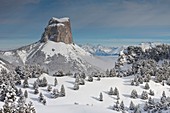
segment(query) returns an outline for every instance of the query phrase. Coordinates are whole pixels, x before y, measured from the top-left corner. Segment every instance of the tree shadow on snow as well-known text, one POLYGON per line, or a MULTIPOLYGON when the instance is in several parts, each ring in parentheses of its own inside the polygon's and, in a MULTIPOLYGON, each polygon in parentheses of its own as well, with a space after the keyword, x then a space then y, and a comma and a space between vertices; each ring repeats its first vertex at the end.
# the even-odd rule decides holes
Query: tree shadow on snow
POLYGON ((125 97, 130 97, 130 95, 126 94, 121 94, 125 97))
POLYGON ((29 98, 32 99, 34 101, 38 101, 39 102, 38 96, 37 98, 33 97, 29 98))
POLYGON ((76 82, 70 81, 66 81, 66 82, 74 85, 75 83, 76 82))
POLYGON ((48 94, 44 94, 44 96, 50 99, 51 99, 50 93, 48 94))
POLYGON ((106 109, 113 110, 113 106, 108 106, 110 107, 106 107, 108 108, 106 109))
MULTIPOLYGON (((34 94, 34 91, 28 91, 28 93, 33 94, 34 94)), ((35 95, 36 95, 36 94, 35 93, 35 95)))
POLYGON ((72 87, 66 87, 69 89, 74 90, 74 88, 72 87))
POLYGON ((115 95, 109 97, 113 98, 111 99, 117 100, 117 98, 116 97, 112 97, 115 95))
POLYGON ((109 95, 109 91, 102 91, 106 94, 109 95))
POLYGON ((99 98, 93 96, 90 98, 92 98, 99 101, 99 98))

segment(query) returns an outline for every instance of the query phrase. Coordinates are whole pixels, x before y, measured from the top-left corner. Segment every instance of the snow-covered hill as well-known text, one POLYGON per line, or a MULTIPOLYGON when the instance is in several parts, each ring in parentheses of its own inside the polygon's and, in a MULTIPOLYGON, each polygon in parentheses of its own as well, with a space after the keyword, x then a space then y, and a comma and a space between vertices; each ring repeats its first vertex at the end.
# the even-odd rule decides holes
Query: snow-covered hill
POLYGON ((15 50, 7 51, 0 52, 0 58, 4 60, 4 61, 8 61, 9 63, 14 65, 14 67, 20 65, 22 66, 23 65, 27 64, 32 65, 36 64, 40 65, 46 69, 47 69, 52 73, 56 72, 58 70, 63 70, 64 72, 73 71, 82 71, 89 72, 97 70, 101 70, 105 71, 108 68, 112 68, 114 64, 114 62, 113 62, 107 61, 107 62, 99 58, 95 57, 91 54, 78 46, 79 45, 73 44, 66 44, 62 42, 56 42, 48 40, 47 42, 37 42, 21 48, 15 50), (101 64, 109 64, 109 65, 104 67, 105 66, 98 65, 95 63, 92 62, 98 62, 101 64))

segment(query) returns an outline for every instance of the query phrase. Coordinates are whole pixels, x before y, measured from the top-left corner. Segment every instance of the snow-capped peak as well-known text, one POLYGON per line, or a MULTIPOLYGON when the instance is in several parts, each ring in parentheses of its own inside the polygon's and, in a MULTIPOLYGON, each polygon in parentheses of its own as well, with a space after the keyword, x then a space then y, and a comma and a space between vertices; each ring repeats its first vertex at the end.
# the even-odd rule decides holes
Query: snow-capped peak
POLYGON ((61 23, 64 22, 68 22, 69 20, 69 18, 68 17, 60 18, 53 17, 51 18, 49 23, 55 21, 57 21, 61 23))

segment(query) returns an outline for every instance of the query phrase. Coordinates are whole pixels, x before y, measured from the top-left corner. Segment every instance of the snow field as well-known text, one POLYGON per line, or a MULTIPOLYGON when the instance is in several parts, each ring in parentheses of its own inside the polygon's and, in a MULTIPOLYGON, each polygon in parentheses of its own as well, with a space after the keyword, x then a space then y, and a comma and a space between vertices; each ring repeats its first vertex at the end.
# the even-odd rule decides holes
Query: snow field
MULTIPOLYGON (((50 113, 61 112, 66 113, 66 111, 70 113, 95 113, 93 112, 100 113, 112 113, 117 112, 112 110, 113 104, 114 106, 116 101, 116 96, 112 96, 108 95, 108 91, 109 91, 111 86, 112 87, 114 91, 114 88, 117 87, 119 91, 120 97, 119 103, 123 100, 125 107, 129 107, 131 101, 133 101, 135 105, 140 104, 143 106, 144 102, 148 100, 144 100, 140 99, 140 96, 143 90, 149 92, 149 90, 145 90, 144 87, 145 83, 138 86, 132 86, 130 85, 131 81, 133 78, 133 76, 129 77, 121 78, 113 77, 115 78, 101 78, 101 81, 97 81, 95 77, 93 82, 91 82, 85 81, 85 85, 81 86, 80 84, 80 90, 73 90, 74 82, 75 82, 75 78, 66 76, 64 77, 57 77, 58 83, 56 87, 52 84, 54 84, 54 79, 55 77, 50 76, 46 74, 44 74, 40 77, 46 77, 49 85, 52 85, 52 87, 57 89, 60 91, 60 88, 62 84, 64 85, 66 93, 66 97, 61 97, 54 99, 50 97, 50 93, 47 91, 47 87, 40 87, 38 92, 42 92, 44 96, 47 101, 47 105, 44 106, 42 103, 38 102, 38 100, 39 94, 35 95, 33 92, 32 86, 33 82, 37 79, 29 79, 30 88, 25 88, 27 89, 29 94, 29 99, 28 97, 27 102, 32 101, 38 113, 44 113, 49 112, 45 109, 51 110, 50 113), (130 98, 130 94, 134 88, 137 92, 139 96, 137 99, 134 99, 130 98), (98 100, 100 92, 102 92, 103 96, 103 102, 102 102, 98 100)), ((151 80, 149 83, 150 89, 154 90, 155 96, 151 96, 156 100, 158 100, 162 96, 162 92, 165 91, 167 96, 170 95, 169 86, 165 85, 166 86, 162 86, 160 83, 156 83, 151 80)))

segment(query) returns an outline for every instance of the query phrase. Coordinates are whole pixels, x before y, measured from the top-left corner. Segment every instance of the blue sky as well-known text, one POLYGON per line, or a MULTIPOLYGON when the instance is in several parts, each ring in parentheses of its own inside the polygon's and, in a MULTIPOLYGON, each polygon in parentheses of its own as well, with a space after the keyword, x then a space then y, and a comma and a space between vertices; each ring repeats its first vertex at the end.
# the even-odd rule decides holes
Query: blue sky
POLYGON ((116 46, 141 43, 139 42, 156 41, 170 43, 170 0, 0 0, 0 49, 9 49, 19 47, 23 45, 32 43, 39 40, 46 25, 51 17, 69 17, 71 20, 72 30, 74 41, 79 44, 91 43, 92 44, 103 44, 109 46, 116 46))

